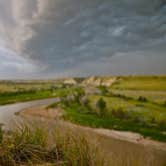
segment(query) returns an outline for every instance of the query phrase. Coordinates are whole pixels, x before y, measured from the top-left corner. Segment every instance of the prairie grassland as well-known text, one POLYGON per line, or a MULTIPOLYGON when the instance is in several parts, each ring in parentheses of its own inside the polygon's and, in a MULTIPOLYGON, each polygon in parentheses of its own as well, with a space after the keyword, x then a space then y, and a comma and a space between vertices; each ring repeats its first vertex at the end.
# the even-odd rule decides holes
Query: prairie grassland
POLYGON ((71 93, 71 92, 77 90, 75 89, 79 89, 75 87, 69 87, 71 88, 65 87, 61 87, 59 88, 40 89, 36 89, 24 91, 25 90, 19 90, 15 92, 0 92, 0 105, 2 105, 14 103, 28 101, 36 100, 41 99, 52 98, 57 97, 61 97, 71 93))
POLYGON ((146 119, 150 121, 153 116, 156 121, 165 120, 166 120, 166 107, 162 105, 160 105, 153 103, 146 101, 148 102, 142 102, 137 100, 127 99, 127 100, 123 98, 117 97, 111 96, 113 97, 109 97, 97 95, 90 95, 89 98, 91 102, 91 106, 94 108, 97 101, 98 100, 102 97, 106 103, 107 107, 107 110, 111 112, 111 110, 116 110, 119 108, 123 109, 125 111, 131 112, 136 115, 140 115, 138 116, 143 117, 146 119))
POLYGON ((56 96, 55 90, 58 93, 56 94, 60 94, 60 90, 63 94, 63 90, 57 88, 53 80, 52 82, 46 81, 0 81, 0 105, 8 104, 13 103, 25 101, 28 101, 38 99, 42 99, 56 96))
POLYGON ((27 81, 0 81, 0 91, 1 93, 6 92, 18 92, 23 91, 40 90, 46 90, 51 88, 56 87, 57 83, 58 85, 57 81, 52 81, 54 80, 50 81, 49 80, 43 81, 31 81, 25 80, 27 81))
POLYGON ((142 90, 146 91, 150 90, 155 91, 166 91, 166 76, 130 76, 126 77, 119 77, 117 81, 115 82, 113 86, 111 86, 112 89, 127 90, 142 90))
POLYGON ((120 76, 122 77, 117 77, 117 79, 113 85, 110 88, 112 93, 124 95, 128 97, 132 97, 136 99, 142 96, 153 102, 155 102, 161 104, 165 104, 166 102, 166 76, 120 76))
POLYGON ((147 98, 149 100, 153 102, 159 103, 160 104, 164 104, 166 101, 166 91, 157 91, 149 90, 151 91, 137 90, 112 90, 110 91, 116 94, 119 94, 124 95, 128 97, 133 97, 131 98, 137 99, 141 96, 143 96, 147 98))

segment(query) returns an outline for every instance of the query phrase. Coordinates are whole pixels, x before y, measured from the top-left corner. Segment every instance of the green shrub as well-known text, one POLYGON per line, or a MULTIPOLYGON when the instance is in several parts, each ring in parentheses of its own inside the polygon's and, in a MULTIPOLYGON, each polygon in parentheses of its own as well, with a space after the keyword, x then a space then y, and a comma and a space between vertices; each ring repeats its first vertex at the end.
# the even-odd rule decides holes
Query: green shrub
POLYGON ((81 98, 80 94, 76 94, 75 97, 75 101, 76 103, 80 103, 81 98))
POLYGON ((164 101, 163 106, 165 106, 166 108, 166 101, 164 101))
POLYGON ((87 97, 83 97, 80 102, 81 102, 81 104, 87 108, 91 107, 90 106, 90 101, 87 97))
POLYGON ((142 96, 141 96, 137 99, 142 102, 147 102, 147 98, 142 96))
POLYGON ((127 119, 129 117, 128 112, 124 111, 123 108, 119 107, 121 108, 116 109, 118 110, 113 109, 111 112, 114 117, 121 119, 127 119))
POLYGON ((158 123, 159 128, 162 130, 166 130, 166 120, 164 118, 162 121, 161 119, 158 123))
POLYGON ((107 88, 108 87, 102 86, 97 87, 100 89, 102 95, 107 95, 109 92, 107 88))
POLYGON ((82 89, 77 89, 76 92, 75 96, 74 94, 75 100, 74 98, 75 102, 80 104, 81 103, 81 99, 85 96, 85 91, 82 89))
POLYGON ((150 127, 151 124, 147 122, 147 120, 139 115, 135 115, 132 119, 132 121, 136 124, 138 124, 142 126, 143 127, 150 127))
POLYGON ((98 111, 99 115, 100 116, 102 117, 106 115, 106 102, 102 99, 104 98, 101 98, 97 101, 96 106, 96 107, 99 112, 98 111))
POLYGON ((56 108, 57 107, 59 103, 54 103, 49 105, 45 108, 47 109, 56 108))
POLYGON ((156 124, 156 120, 154 116, 153 115, 150 119, 150 123, 152 124, 156 124))
POLYGON ((65 97, 61 97, 61 102, 63 105, 68 106, 69 104, 69 102, 67 98, 65 97))

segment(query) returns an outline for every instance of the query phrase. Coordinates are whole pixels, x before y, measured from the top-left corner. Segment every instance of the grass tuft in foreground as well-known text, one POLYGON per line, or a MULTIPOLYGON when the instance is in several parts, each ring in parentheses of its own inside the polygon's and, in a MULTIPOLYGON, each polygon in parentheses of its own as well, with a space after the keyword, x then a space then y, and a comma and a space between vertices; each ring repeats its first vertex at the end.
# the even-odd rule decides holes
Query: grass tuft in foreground
POLYGON ((7 166, 31 165, 45 165, 46 163, 50 165, 67 165, 78 166, 76 165, 85 166, 102 166, 104 163, 104 161, 93 146, 89 144, 85 137, 82 135, 74 133, 69 130, 62 133, 60 130, 55 129, 51 129, 50 133, 46 128, 34 126, 22 125, 10 133, 4 134, 2 130, 0 130, 1 137, 0 148, 0 165, 7 166))

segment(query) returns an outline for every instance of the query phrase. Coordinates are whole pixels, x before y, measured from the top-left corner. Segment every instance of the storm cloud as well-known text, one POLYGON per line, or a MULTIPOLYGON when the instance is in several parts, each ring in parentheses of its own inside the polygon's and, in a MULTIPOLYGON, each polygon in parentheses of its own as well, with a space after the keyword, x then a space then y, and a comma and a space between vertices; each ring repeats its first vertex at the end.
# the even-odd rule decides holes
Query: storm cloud
MULTIPOLYGON (((149 66, 154 67, 154 62, 151 62, 152 57, 159 57, 159 59, 166 60, 166 0, 79 0, 0 0, 0 46, 12 51, 16 54, 23 58, 31 61, 35 65, 40 67, 35 71, 40 73, 41 66, 44 66, 41 71, 47 73, 53 72, 71 74, 107 74, 117 68, 118 71, 118 65, 124 66, 117 63, 115 68, 111 68, 116 64, 112 64, 115 58, 121 55, 119 59, 134 58, 138 61, 139 58, 145 59, 150 63, 149 66)), ((156 65, 156 69, 163 73, 165 69, 157 64, 156 65)), ((126 69, 129 71, 133 69, 126 69)), ((151 69, 150 67, 147 71, 151 69)))

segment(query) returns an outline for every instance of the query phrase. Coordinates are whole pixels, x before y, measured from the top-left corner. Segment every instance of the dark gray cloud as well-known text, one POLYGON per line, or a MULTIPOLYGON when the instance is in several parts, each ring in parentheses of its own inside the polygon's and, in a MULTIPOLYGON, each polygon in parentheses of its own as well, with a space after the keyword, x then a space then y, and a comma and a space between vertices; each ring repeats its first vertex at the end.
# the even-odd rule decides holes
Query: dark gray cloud
POLYGON ((166 60, 166 0, 83 0, 4 0, 0 0, 0 40, 4 47, 10 49, 23 57, 31 60, 36 63, 47 67, 45 72, 70 73, 84 74, 89 72, 93 74, 100 73, 107 71, 113 70, 111 66, 113 60, 112 56, 116 56, 123 53, 124 57, 132 53, 132 57, 147 56, 150 62, 151 56, 157 56, 161 55, 166 60))

